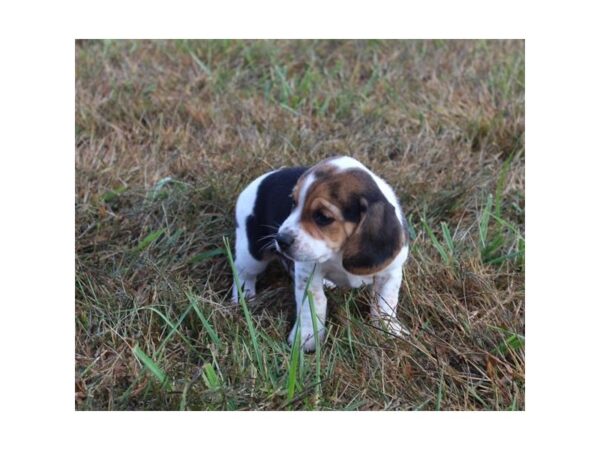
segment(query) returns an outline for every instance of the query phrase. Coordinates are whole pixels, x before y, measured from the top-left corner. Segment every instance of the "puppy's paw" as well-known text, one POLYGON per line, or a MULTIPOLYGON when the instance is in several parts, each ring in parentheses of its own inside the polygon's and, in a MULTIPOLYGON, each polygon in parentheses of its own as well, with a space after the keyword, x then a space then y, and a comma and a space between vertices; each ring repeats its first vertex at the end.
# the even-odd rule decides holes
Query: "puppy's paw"
POLYGON ((331 281, 326 279, 323 279, 323 287, 327 289, 333 289, 337 287, 337 285, 331 281))
MULTIPOLYGON (((300 332, 298 337, 300 341, 300 345, 304 352, 311 352, 315 351, 316 347, 316 341, 314 335, 314 330, 311 324, 311 327, 301 327, 300 332)), ((297 323, 292 329, 288 338, 288 342, 292 347, 296 337, 297 323)), ((318 337, 320 344, 324 341, 326 329, 325 327, 321 327, 318 331, 318 337)))
MULTIPOLYGON (((246 302, 250 302, 254 300, 256 297, 256 292, 253 290, 248 289, 244 289, 244 298, 246 302)), ((233 289, 232 298, 232 303, 237 304, 239 303, 238 292, 236 287, 234 285, 233 289)))
POLYGON ((408 338, 411 334, 408 328, 401 323, 397 318, 388 316, 383 317, 379 317, 375 319, 377 325, 385 331, 397 337, 404 338, 408 338))

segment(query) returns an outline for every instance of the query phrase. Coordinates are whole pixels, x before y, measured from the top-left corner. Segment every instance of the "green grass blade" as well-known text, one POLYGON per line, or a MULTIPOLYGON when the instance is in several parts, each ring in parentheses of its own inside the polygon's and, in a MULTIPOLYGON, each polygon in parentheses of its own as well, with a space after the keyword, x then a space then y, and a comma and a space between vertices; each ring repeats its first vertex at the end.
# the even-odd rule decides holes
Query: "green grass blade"
POLYGON ((196 264, 202 262, 215 256, 225 255, 225 250, 222 248, 218 248, 196 254, 188 260, 188 264, 196 264))
POLYGON ((212 73, 208 66, 201 60, 200 60, 194 52, 190 51, 189 53, 191 57, 193 60, 202 71, 209 77, 213 74, 212 73))
POLYGON ((313 327, 313 333, 315 341, 315 352, 316 374, 317 400, 321 397, 321 362, 320 341, 318 331, 318 320, 314 303, 314 298, 312 292, 307 290, 307 295, 311 314, 311 318, 313 327))
POLYGON ((104 193, 100 198, 104 203, 109 203, 117 199, 121 194, 127 190, 127 186, 123 185, 118 187, 113 190, 110 190, 104 193))
MULTIPOLYGON (((290 359, 290 367, 288 377, 288 401, 292 400, 294 395, 296 384, 297 384, 299 375, 302 379, 303 362, 304 354, 300 348, 301 344, 300 340, 301 318, 300 314, 297 318, 296 331, 294 337, 290 359)), ((309 288, 316 268, 316 264, 308 278, 303 297, 302 304, 309 298, 309 288)), ((311 317, 313 314, 314 302, 311 311, 311 317)))
POLYGON ((221 386, 221 382, 218 376, 213 367, 211 363, 205 363, 202 368, 202 377, 205 384, 208 388, 212 390, 218 390, 221 386))
POLYGON ((324 116, 328 109, 330 104, 331 99, 328 95, 319 107, 318 112, 318 116, 320 117, 324 116))
POLYGON ((424 218, 422 216, 421 221, 433 245, 436 249, 446 264, 450 264, 450 258, 447 252, 434 234, 433 231, 424 218))
POLYGON ((513 331, 491 325, 488 325, 488 328, 490 328, 508 335, 513 335, 518 337, 522 339, 525 339, 525 336, 521 334, 517 333, 513 331))
POLYGON ((504 334, 503 340, 500 344, 495 347, 494 351, 498 354, 502 355, 506 354, 509 349, 516 351, 525 347, 525 336, 515 332, 501 328, 489 325, 489 328, 493 329, 504 334))
POLYGON ((510 411, 516 411, 517 409, 517 397, 518 397, 515 392, 513 399, 509 408, 510 411))
POLYGON ((149 246, 155 241, 163 235, 165 230, 163 229, 159 229, 149 234, 141 241, 140 241, 135 250, 138 252, 140 252, 147 248, 149 246))
POLYGON ((289 106, 289 97, 291 96, 292 90, 287 80, 287 74, 285 69, 278 65, 275 68, 275 72, 278 80, 281 87, 280 103, 284 105, 289 106))
POLYGON ((485 247, 481 251, 481 257, 483 262, 489 264, 491 260, 495 259, 505 242, 503 235, 499 233, 495 235, 493 239, 487 243, 485 247))
POLYGON ((489 195, 486 202, 479 224, 480 245, 481 249, 485 249, 487 245, 488 233, 489 222, 491 211, 493 204, 493 200, 491 195, 489 195))
POLYGON ((490 265, 499 265, 503 262, 507 260, 518 260, 523 256, 524 252, 520 251, 514 251, 516 252, 511 252, 505 255, 502 255, 498 257, 487 260, 486 263, 490 265))
POLYGON ((294 397, 296 385, 298 384, 298 369, 300 361, 300 327, 298 323, 294 336, 294 340, 292 346, 292 350, 290 358, 290 365, 288 373, 287 390, 287 394, 288 402, 291 402, 294 397))
POLYGON ((191 309, 191 305, 183 315, 178 322, 177 325, 173 324, 162 312, 157 309, 153 307, 143 307, 139 309, 144 310, 148 310, 158 314, 169 327, 171 330, 167 336, 163 341, 159 347, 159 351, 163 349, 165 345, 174 333, 177 333, 182 339, 190 348, 194 348, 192 344, 187 337, 182 334, 178 329, 179 326, 184 317, 188 314, 191 309))
POLYGON ((164 371, 136 344, 133 350, 134 355, 141 361, 144 366, 150 370, 150 371, 160 383, 162 387, 164 387, 169 390, 171 389, 170 383, 164 371))
POLYGON ((351 291, 348 295, 348 299, 344 302, 345 306, 346 313, 347 319, 347 326, 346 328, 348 343, 353 363, 356 361, 356 356, 354 351, 353 338, 351 326, 352 322, 351 319, 350 308, 349 304, 353 301, 354 293, 351 291))
POLYGON ((494 214, 490 214, 490 217, 497 221, 498 223, 507 228, 511 231, 520 239, 524 239, 521 233, 515 225, 509 222, 494 214))
POLYGON ((505 186, 507 174, 511 164, 516 152, 513 151, 508 158, 504 162, 501 169, 496 186, 495 197, 494 201, 495 205, 494 212, 496 216, 501 216, 502 202, 502 192, 505 186))
POLYGON ((211 340, 217 347, 221 347, 221 341, 213 327, 209 321, 204 315, 200 309, 197 304, 197 297, 190 293, 186 293, 187 297, 201 322, 204 328, 207 332, 211 340))
POLYGON ((525 240, 521 232, 516 225, 492 213, 489 216, 502 226, 509 230, 513 235, 516 241, 517 250, 510 252, 507 254, 494 257, 489 256, 488 264, 498 265, 504 261, 514 259, 518 265, 522 266, 524 261, 525 247, 525 240))
POLYGON ((442 231, 446 245, 448 249, 449 256, 452 257, 454 254, 454 242, 448 226, 446 222, 442 222, 441 225, 442 231))
MULTIPOLYGON (((183 321, 187 316, 190 312, 192 308, 192 305, 189 305, 184 312, 178 319, 177 323, 173 324, 167 322, 171 325, 171 329, 165 338, 161 343, 158 349, 159 353, 163 349, 174 334, 177 333, 182 337, 184 337, 178 330, 183 321)), ((185 339, 187 344, 191 346, 191 343, 185 339)))
POLYGON ((264 366, 256 331, 250 314, 247 305, 244 293, 241 285, 240 284, 239 277, 234 263, 229 241, 225 236, 223 239, 227 258, 233 273, 235 285, 238 292, 238 298, 240 305, 241 305, 248 329, 250 335, 258 369, 264 378, 266 375, 266 371, 264 366))

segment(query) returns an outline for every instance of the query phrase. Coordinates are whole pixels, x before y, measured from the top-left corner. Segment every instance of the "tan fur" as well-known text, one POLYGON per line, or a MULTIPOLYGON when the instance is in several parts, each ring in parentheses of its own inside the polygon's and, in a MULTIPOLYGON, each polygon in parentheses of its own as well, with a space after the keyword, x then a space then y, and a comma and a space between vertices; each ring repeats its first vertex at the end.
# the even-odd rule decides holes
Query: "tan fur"
MULTIPOLYGON (((384 223, 384 217, 391 218, 389 211, 385 212, 385 203, 376 203, 370 206, 368 212, 362 215, 359 223, 345 220, 342 211, 348 206, 350 202, 366 194, 369 189, 373 190, 373 183, 368 174, 362 171, 352 170, 339 171, 336 167, 329 164, 325 161, 312 169, 301 177, 294 191, 297 200, 297 195, 309 173, 314 173, 315 179, 307 193, 301 214, 300 225, 304 230, 314 238, 324 240, 328 246, 336 251, 343 250, 345 258, 351 258, 368 251, 362 243, 369 233, 381 233, 388 224, 384 223), (318 226, 313 219, 314 212, 319 210, 326 216, 335 219, 332 223, 325 226, 318 226)), ((399 239, 395 241, 394 247, 386 258, 375 265, 364 267, 359 266, 348 268, 350 272, 359 275, 366 275, 374 273, 386 266, 396 257, 406 239, 404 228, 400 224, 399 239)), ((369 207, 365 201, 364 208, 369 207)))
POLYGON ((306 204, 311 206, 304 208, 302 214, 300 223, 304 230, 316 239, 321 239, 326 241, 329 247, 337 251, 341 249, 345 242, 352 233, 356 225, 343 220, 340 209, 335 205, 323 197, 313 197, 306 204), (335 219, 332 223, 324 227, 320 227, 314 223, 313 214, 319 209, 323 215, 335 219))

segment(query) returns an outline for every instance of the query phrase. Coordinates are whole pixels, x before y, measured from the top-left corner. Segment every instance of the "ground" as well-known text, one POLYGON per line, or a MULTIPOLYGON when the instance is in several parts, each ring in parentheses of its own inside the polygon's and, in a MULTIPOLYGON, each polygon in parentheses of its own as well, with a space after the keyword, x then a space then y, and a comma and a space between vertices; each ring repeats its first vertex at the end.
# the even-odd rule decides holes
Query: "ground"
POLYGON ((187 410, 418 410, 521 410, 525 408, 524 233, 524 41, 76 41, 76 168, 75 405, 78 410, 182 409, 187 410), (401 293, 399 316, 413 334, 405 341, 376 330, 367 320, 368 290, 329 290, 328 336, 316 353, 304 355, 286 344, 294 309, 292 283, 282 268, 273 265, 258 283, 259 298, 246 309, 230 304, 232 272, 226 255, 227 244, 234 241, 233 211, 237 194, 256 176, 280 166, 313 164, 331 155, 352 155, 390 183, 397 192, 410 224, 411 249, 401 293))

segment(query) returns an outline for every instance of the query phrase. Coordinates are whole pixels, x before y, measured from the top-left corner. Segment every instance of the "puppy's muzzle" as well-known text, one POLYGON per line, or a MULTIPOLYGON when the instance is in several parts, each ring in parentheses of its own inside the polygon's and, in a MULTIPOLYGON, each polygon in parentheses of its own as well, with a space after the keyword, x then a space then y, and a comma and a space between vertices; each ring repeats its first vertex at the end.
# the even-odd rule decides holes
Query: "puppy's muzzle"
POLYGON ((276 241, 281 251, 284 252, 288 250, 294 242, 294 238, 291 234, 287 233, 278 233, 275 238, 276 241))

